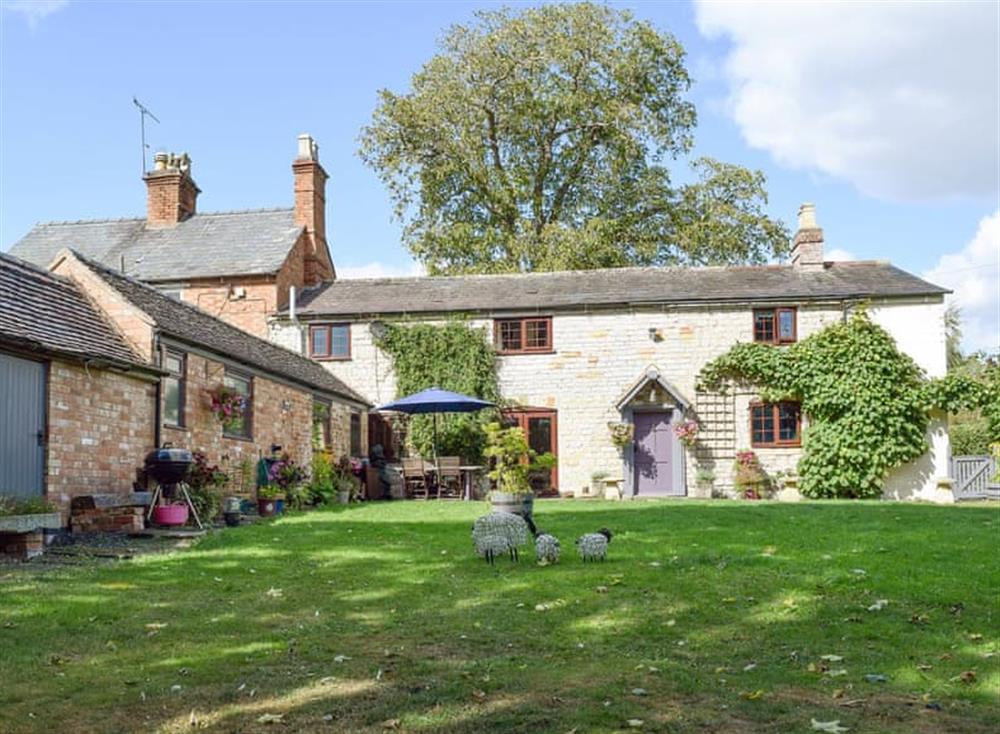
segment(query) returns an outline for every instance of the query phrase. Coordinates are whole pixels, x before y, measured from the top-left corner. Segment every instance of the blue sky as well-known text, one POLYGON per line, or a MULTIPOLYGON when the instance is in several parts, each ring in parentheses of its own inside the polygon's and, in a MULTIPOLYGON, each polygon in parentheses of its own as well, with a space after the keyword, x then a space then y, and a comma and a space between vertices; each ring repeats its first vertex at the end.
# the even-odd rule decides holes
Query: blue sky
MULTIPOLYGON (((143 215, 137 113, 130 101, 135 94, 162 120, 146 130, 150 147, 190 153, 203 211, 291 205, 291 164, 298 132, 311 132, 321 145, 321 160, 328 172, 328 238, 337 267, 344 275, 411 271, 385 189, 356 156, 358 132, 373 110, 378 88, 406 89, 410 75, 435 52, 435 41, 451 23, 464 23, 488 3, 118 3, 3 0, 0 24, 0 249, 6 250, 37 221, 143 215)), ((888 259, 915 273, 931 273, 952 288, 978 278, 979 295, 962 305, 971 321, 967 346, 987 348, 997 343, 997 263, 1000 241, 997 171, 997 10, 991 3, 937 4, 932 12, 909 7, 767 5, 748 12, 744 4, 624 3, 683 42, 695 84, 689 96, 699 109, 695 152, 765 170, 771 194, 769 212, 793 226, 796 207, 804 200, 815 201, 829 249, 844 257, 888 259)))

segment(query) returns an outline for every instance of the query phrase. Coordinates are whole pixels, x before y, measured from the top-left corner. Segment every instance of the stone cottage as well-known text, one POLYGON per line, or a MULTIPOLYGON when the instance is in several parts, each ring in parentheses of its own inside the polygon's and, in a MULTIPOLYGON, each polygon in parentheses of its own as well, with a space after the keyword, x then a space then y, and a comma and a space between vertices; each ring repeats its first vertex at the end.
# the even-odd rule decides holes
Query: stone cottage
POLYGON ((197 212, 197 198, 200 191, 193 179, 190 158, 185 154, 156 153, 154 169, 143 176, 147 187, 147 213, 146 218, 40 223, 11 248, 10 254, 45 268, 60 250, 67 248, 153 286, 171 296, 197 306, 257 336, 267 337, 267 317, 288 304, 297 288, 334 280, 335 275, 326 240, 325 215, 325 187, 328 176, 320 163, 317 143, 307 134, 298 137, 298 154, 292 165, 294 185, 294 207, 246 211, 206 213, 197 212))
MULTIPOLYGON (((534 449, 555 453, 559 464, 542 488, 580 494, 597 472, 619 479, 625 496, 687 496, 710 493, 707 483, 694 480, 711 474, 717 491, 732 488, 732 463, 737 450, 754 449, 769 472, 792 470, 798 460, 804 417, 795 403, 767 404, 748 391, 720 395, 696 392, 695 383, 701 367, 740 340, 787 345, 843 318, 861 302, 869 304, 871 316, 894 336, 898 344, 932 377, 945 374, 944 290, 884 262, 825 262, 823 236, 811 205, 802 205, 790 264, 746 267, 636 268, 523 274, 334 281, 304 290, 294 313, 283 313, 271 323, 271 339, 316 359, 373 404, 397 397, 391 359, 374 346, 372 333, 382 321, 435 321, 461 314, 488 331, 497 351, 501 393, 518 406, 507 417, 524 428, 534 449), (699 421, 702 430, 693 449, 683 447, 672 429, 686 417, 699 421), (632 424, 635 441, 620 455, 609 439, 609 423, 632 424)), ((888 481, 889 496, 940 499, 936 481, 948 475, 949 448, 945 415, 937 415, 930 428, 930 450, 918 460, 896 472, 888 481)))
POLYGON ((165 443, 203 452, 235 479, 244 460, 253 462, 279 445, 304 465, 311 460, 313 434, 337 454, 364 451, 360 417, 369 406, 364 399, 315 362, 265 340, 256 338, 209 314, 67 249, 54 255, 51 273, 9 256, 0 257, 0 494, 22 497, 44 496, 65 511, 74 495, 128 493, 142 477, 140 472, 146 452, 165 443), (224 386, 245 395, 248 408, 240 420, 224 426, 212 410, 210 396, 224 386))

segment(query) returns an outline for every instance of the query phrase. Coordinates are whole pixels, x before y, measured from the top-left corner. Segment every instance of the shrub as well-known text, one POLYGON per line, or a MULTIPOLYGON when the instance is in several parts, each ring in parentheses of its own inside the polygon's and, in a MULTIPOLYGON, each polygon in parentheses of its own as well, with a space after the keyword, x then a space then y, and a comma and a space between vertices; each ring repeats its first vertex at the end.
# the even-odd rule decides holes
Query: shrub
POLYGON ((194 461, 187 478, 188 490, 191 501, 199 518, 203 523, 211 522, 217 518, 221 510, 221 501, 220 490, 229 480, 228 475, 217 466, 209 463, 205 454, 197 451, 192 453, 194 461))
POLYGON ((737 452, 734 464, 734 484, 738 494, 746 499, 758 499, 766 497, 770 491, 772 483, 761 464, 756 454, 751 450, 737 452))
POLYGON ((497 491, 514 494, 529 494, 534 493, 529 481, 532 472, 550 469, 555 465, 555 459, 550 453, 540 454, 530 448, 522 428, 518 427, 503 428, 497 423, 491 423, 486 426, 487 446, 483 455, 494 461, 493 468, 488 474, 489 478, 495 481, 497 491))
POLYGON ((971 455, 984 456, 989 454, 992 436, 988 422, 979 415, 972 419, 954 423, 949 428, 953 455, 971 455))

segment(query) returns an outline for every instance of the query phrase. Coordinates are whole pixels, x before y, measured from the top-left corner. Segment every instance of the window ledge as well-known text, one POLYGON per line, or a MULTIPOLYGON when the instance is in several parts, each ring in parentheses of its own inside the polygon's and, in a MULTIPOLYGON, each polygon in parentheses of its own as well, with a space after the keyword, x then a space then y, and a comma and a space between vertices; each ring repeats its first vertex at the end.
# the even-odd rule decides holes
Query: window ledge
POLYGON ((190 433, 191 429, 187 426, 183 426, 167 424, 163 424, 162 427, 164 429, 186 433, 190 433))
POLYGON ((344 362, 353 360, 351 356, 339 357, 329 357, 311 356, 310 358, 318 362, 344 362))
POLYGON ((543 355, 549 355, 556 354, 556 350, 552 349, 551 350, 531 351, 497 351, 497 356, 520 356, 543 355))
POLYGON ((242 436, 224 433, 223 434, 223 439, 244 442, 253 443, 253 436, 242 436))

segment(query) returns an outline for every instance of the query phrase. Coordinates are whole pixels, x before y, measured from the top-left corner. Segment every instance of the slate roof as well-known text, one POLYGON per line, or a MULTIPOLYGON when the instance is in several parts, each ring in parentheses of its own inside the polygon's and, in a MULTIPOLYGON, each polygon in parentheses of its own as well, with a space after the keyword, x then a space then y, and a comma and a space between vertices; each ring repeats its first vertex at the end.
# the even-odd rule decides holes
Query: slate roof
POLYGON ((171 227, 148 227, 145 219, 128 219, 40 223, 10 249, 11 254, 41 267, 48 266, 60 250, 67 248, 119 271, 123 260, 127 274, 145 281, 182 281, 187 278, 273 273, 278 271, 304 228, 293 222, 293 209, 283 208, 214 213, 199 213, 171 227))
POLYGON ((28 350, 86 360, 92 359, 130 367, 139 366, 149 370, 131 350, 112 325, 86 297, 73 282, 10 256, 0 253, 0 340, 28 350))
POLYGON ((354 316, 466 311, 529 311, 584 308, 590 306, 696 303, 700 302, 795 301, 939 295, 950 292, 927 282, 883 261, 826 263, 822 270, 812 271, 786 265, 686 268, 627 268, 521 274, 340 280, 302 291, 297 312, 307 316, 354 316))
POLYGON ((80 260, 126 299, 150 317, 162 333, 183 342, 229 358, 312 389, 317 389, 346 398, 362 405, 368 405, 367 401, 347 386, 318 363, 271 342, 251 335, 191 305, 166 296, 156 289, 77 254, 80 260))

